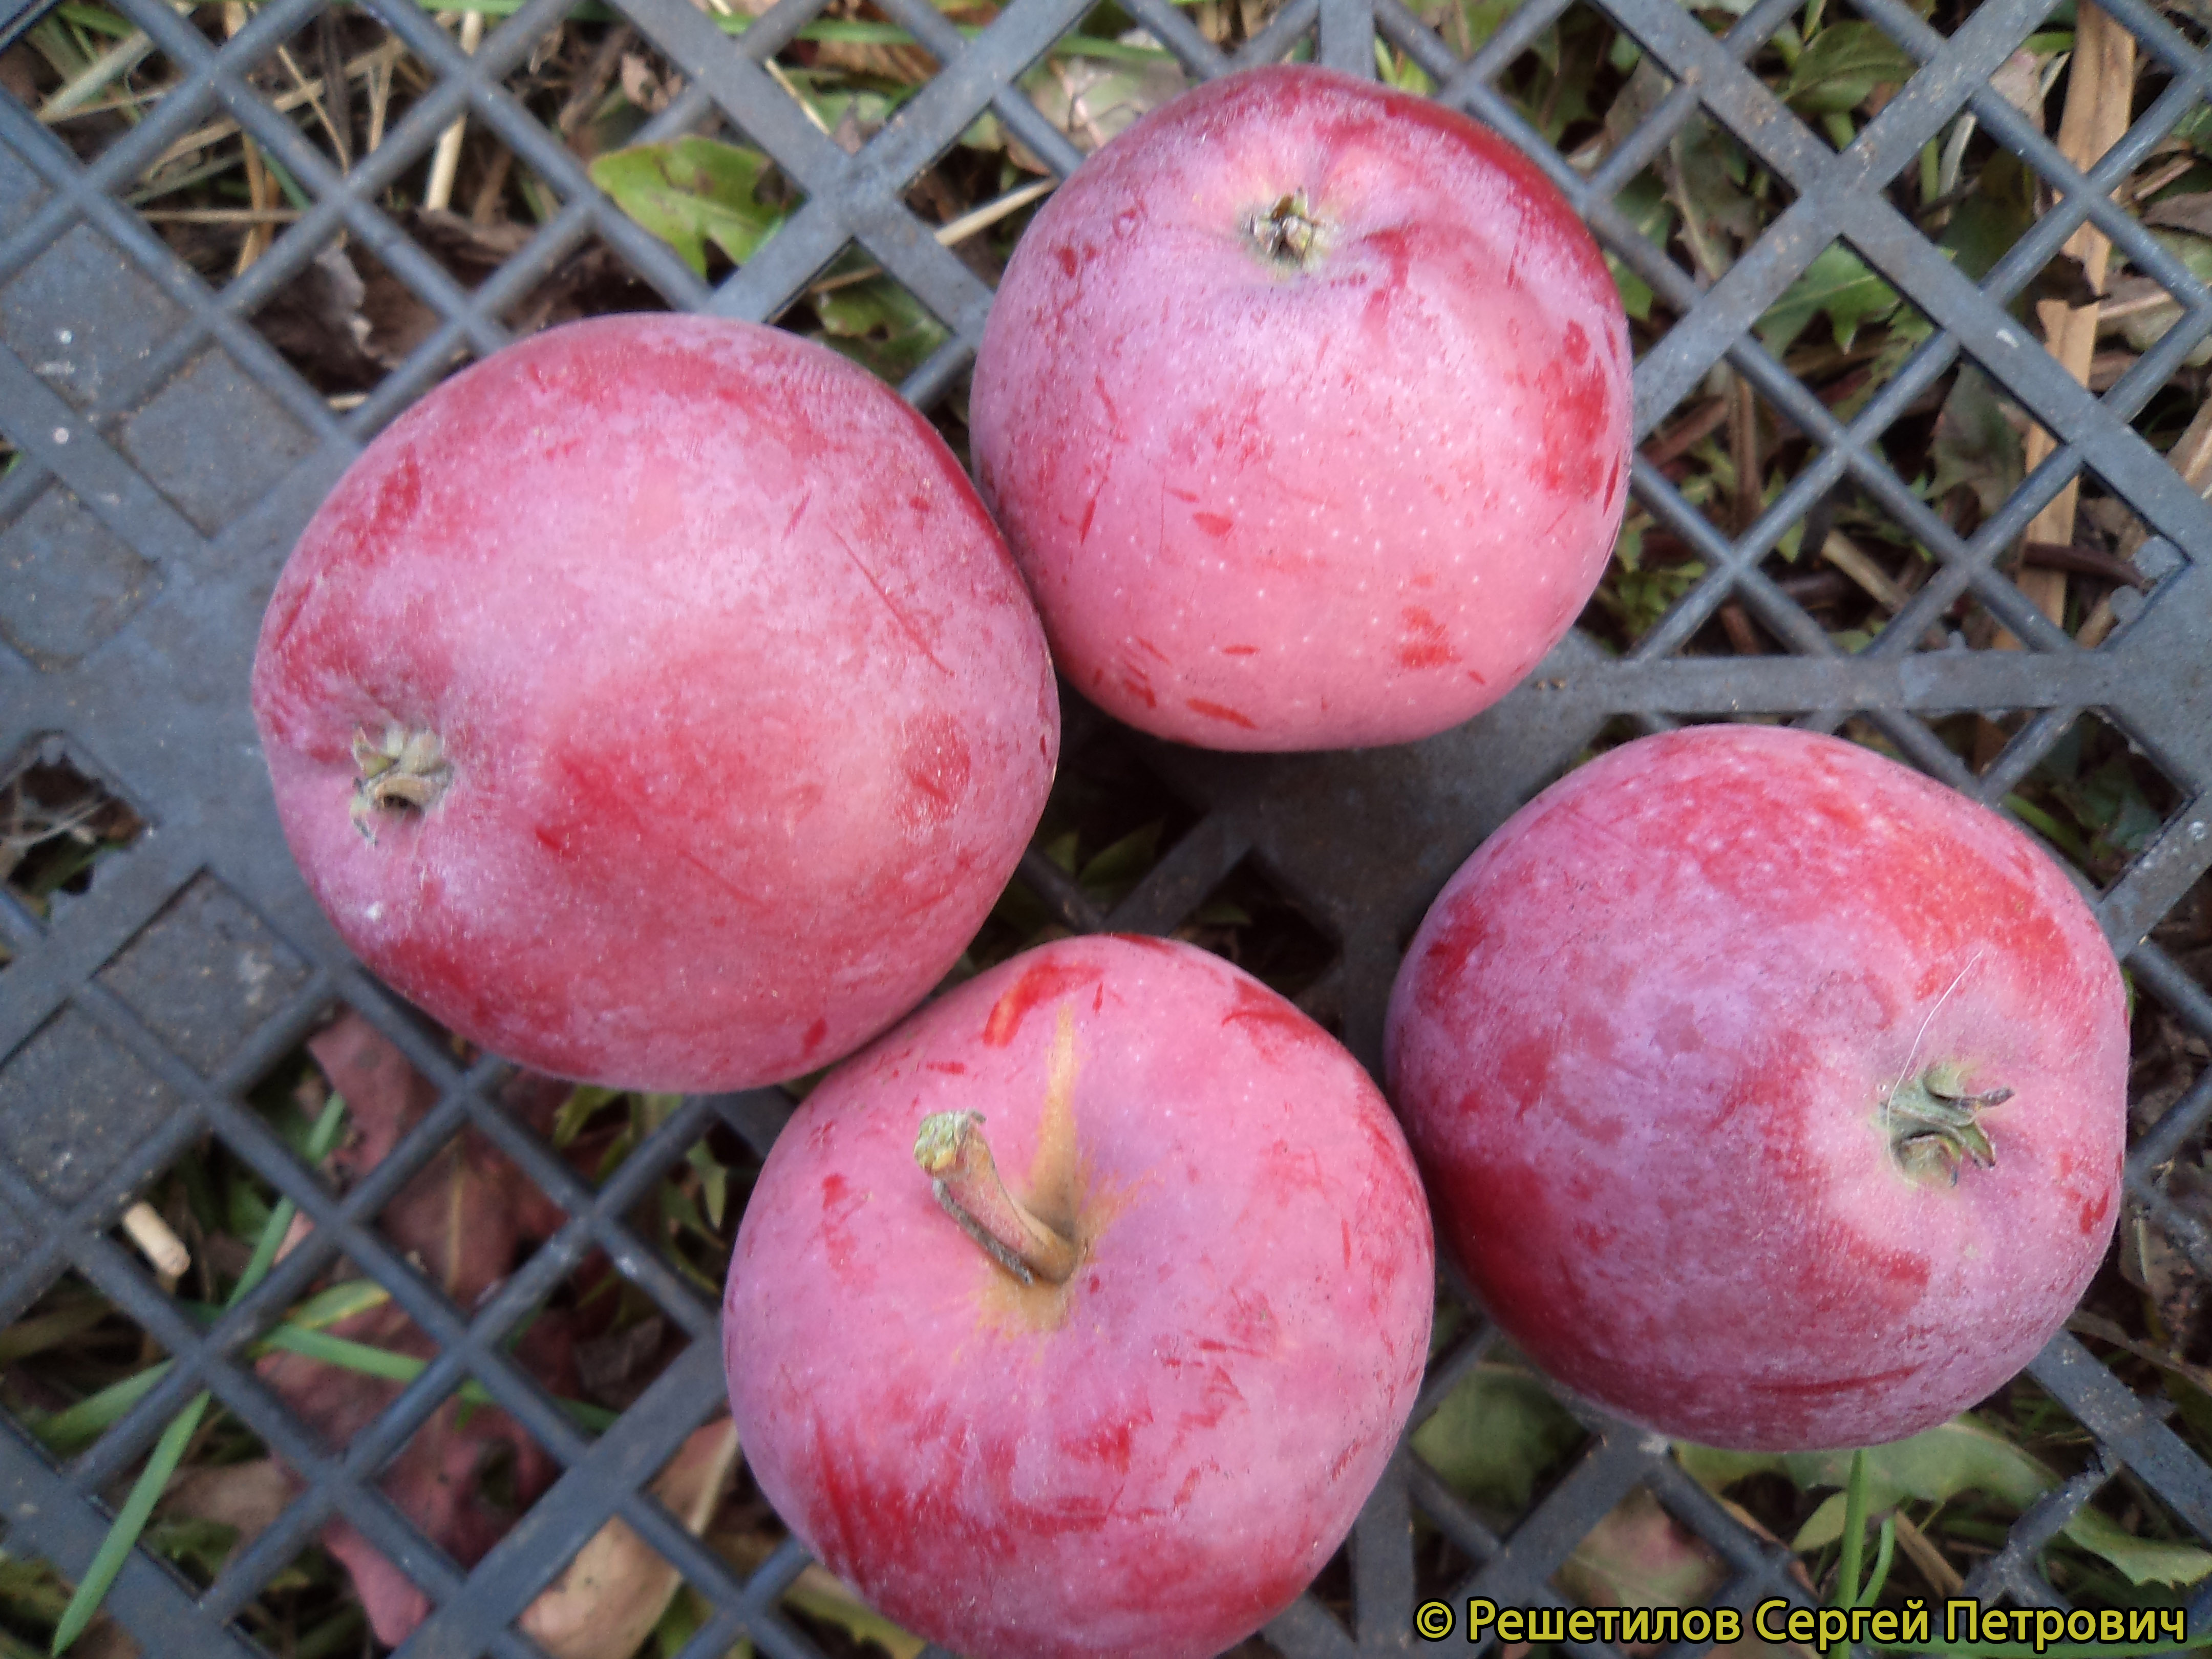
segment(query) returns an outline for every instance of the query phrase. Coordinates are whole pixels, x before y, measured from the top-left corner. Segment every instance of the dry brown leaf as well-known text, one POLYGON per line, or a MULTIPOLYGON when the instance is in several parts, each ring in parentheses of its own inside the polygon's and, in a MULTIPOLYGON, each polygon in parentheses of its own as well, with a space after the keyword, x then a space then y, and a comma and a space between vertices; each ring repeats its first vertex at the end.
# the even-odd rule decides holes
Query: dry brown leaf
POLYGON ((267 1457, 243 1463, 190 1469, 172 1483, 164 1499, 164 1510, 170 1514, 228 1526, 237 1529, 237 1547, 247 1547, 276 1521, 296 1490, 290 1477, 275 1459, 267 1457))
MULTIPOLYGON (((560 1227, 565 1214, 487 1140, 466 1133, 441 1149, 378 1214, 378 1231, 431 1276, 460 1309, 472 1308, 512 1271, 520 1254, 560 1227)), ((447 1399, 410 1439, 379 1481, 383 1490, 422 1530, 465 1566, 473 1565, 505 1534, 514 1518, 504 1493, 488 1490, 484 1472, 507 1462, 513 1501, 525 1508, 558 1477, 558 1465, 507 1413, 447 1399)), ((375 1028, 349 1012, 307 1045, 333 1089, 348 1101, 348 1140, 329 1159, 332 1174, 349 1185, 369 1174, 435 1102, 438 1092, 375 1028)), ((258 1361, 258 1372, 331 1447, 343 1447, 386 1409, 402 1385, 291 1352, 276 1352, 258 1361)), ((429 1599, 348 1522, 339 1517, 323 1529, 322 1543, 348 1570, 378 1639, 397 1646, 428 1616, 429 1599)), ((572 1322, 558 1310, 540 1316, 514 1345, 514 1358, 553 1394, 574 1395, 572 1322)), ((427 1359, 435 1346, 397 1304, 387 1302, 335 1322, 331 1335, 427 1359)), ((543 1133, 567 1088, 524 1074, 509 1083, 502 1104, 543 1133)))
POLYGON ((141 1659, 143 1650, 137 1643, 110 1616, 104 1613, 98 1616, 70 1650, 72 1659, 141 1659))
MULTIPOLYGON (((612 1519, 589 1540, 556 1580, 523 1613, 519 1626, 556 1659, 629 1659, 661 1620, 683 1581, 678 1571, 621 1519, 612 1519)), ((654 1480, 650 1492, 695 1534, 703 1532, 727 1485, 739 1451, 733 1423, 726 1418, 695 1431, 654 1480)))

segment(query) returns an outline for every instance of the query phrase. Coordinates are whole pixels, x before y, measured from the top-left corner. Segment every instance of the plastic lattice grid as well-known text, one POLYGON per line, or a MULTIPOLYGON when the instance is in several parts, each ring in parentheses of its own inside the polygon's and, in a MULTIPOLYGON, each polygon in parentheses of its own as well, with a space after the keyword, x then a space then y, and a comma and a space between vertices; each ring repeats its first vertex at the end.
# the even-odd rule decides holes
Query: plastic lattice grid
MULTIPOLYGON (((973 34, 922 0, 878 0, 937 67, 880 131, 850 149, 808 120, 775 65, 824 0, 781 0, 736 35, 686 0, 617 0, 613 9, 683 82, 638 137, 678 137, 717 118, 773 158, 798 200, 775 235, 714 286, 616 208, 507 80, 577 0, 526 0, 467 52, 433 15, 396 0, 362 4, 432 76, 371 155, 333 157, 253 72, 322 14, 326 0, 269 0, 218 44, 161 0, 114 0, 172 72, 170 89, 94 156, 67 149, 20 100, 0 95, 0 429, 19 454, 0 483, 0 757, 97 781, 132 830, 88 891, 45 916, 0 890, 0 1322, 73 1273, 178 1362, 129 1412, 75 1458, 59 1462, 12 1419, 0 1435, 7 1548, 82 1573, 107 1528, 109 1496, 191 1396, 208 1388, 305 1482, 280 1519, 200 1588, 141 1552, 121 1571, 108 1607, 151 1653, 210 1658, 254 1651, 238 1614, 330 1521, 348 1521, 430 1599, 406 1655, 538 1654, 515 1618, 610 1516, 625 1519, 713 1607, 683 1657, 816 1650, 780 1607, 806 1562, 795 1542, 742 1573, 689 1533, 642 1486, 723 1400, 714 1305, 629 1219, 649 1185, 710 1130, 764 1155, 790 1106, 776 1091, 684 1101, 606 1184, 594 1188, 501 1103, 496 1060, 465 1063, 349 962, 304 893, 276 830, 243 690, 263 599, 299 526, 361 444, 458 362, 498 348, 547 274, 594 243, 672 306, 769 320, 855 246, 944 325, 902 390, 927 409, 957 392, 979 337, 991 293, 909 204, 910 184, 983 114, 1063 176, 1081 152, 1019 84, 1095 0, 1017 0, 973 34), (143 1185, 210 1135, 313 1222, 313 1231, 238 1307, 206 1326, 189 1317, 110 1231, 143 1185), (302 1164, 246 1097, 339 1004, 364 1014, 434 1087, 426 1115, 381 1164, 341 1196, 302 1164), (242 1355, 341 1257, 384 1286, 436 1356, 344 1444, 325 1444, 242 1355), (507 1412, 558 1467, 558 1479, 472 1571, 460 1569, 378 1486, 379 1471, 466 1379, 507 1412), (478 1306, 458 1308, 374 1224, 384 1206, 464 1132, 496 1147, 562 1212, 549 1238, 478 1306), (507 1352, 530 1310, 596 1249, 689 1345, 610 1429, 587 1434, 507 1352), (300 201, 259 258, 221 286, 185 267, 125 197, 188 133, 233 121, 297 185, 300 201), (361 395, 326 398, 274 349, 255 319, 341 234, 413 295, 428 319, 361 395), (387 194, 463 112, 508 146, 550 194, 538 227, 469 282, 432 253, 387 194)), ((1758 713, 1833 730, 1855 715, 1934 776, 1998 805, 2089 711, 2125 736, 2172 786, 2163 824, 2094 899, 2139 993, 2198 1042, 2212 1042, 2212 995, 2148 936, 2212 864, 2212 513, 2134 423, 2212 326, 2212 295, 2111 192, 2205 97, 2212 61, 2166 13, 2139 0, 2107 0, 2164 87, 2086 174, 1992 81, 2056 0, 1990 0, 1944 37, 1899 0, 1853 0, 1920 67, 1840 151, 1746 67, 1798 4, 1764 0, 1718 34, 1670 0, 1586 0, 1664 72, 1643 120, 1586 173, 1551 147, 1496 81, 1570 5, 1528 0, 1468 58, 1398 0, 1291 0, 1231 55, 1165 0, 1121 3, 1195 77, 1296 53, 1371 73, 1381 41, 1533 155, 1675 321, 1637 363, 1637 439, 1643 444, 1723 366, 1817 453, 1746 525, 1721 528, 1647 456, 1633 477, 1640 507, 1695 551, 1705 572, 1624 657, 1571 635, 1526 685, 1468 726, 1400 750, 1256 759, 1137 747, 1195 821, 1110 914, 1037 852, 1022 875, 1071 927, 1170 931, 1251 858, 1328 941, 1333 957, 1302 998, 1372 1066, 1400 946, 1444 877, 1507 815, 1607 730, 1758 713), (1840 238, 1929 325, 1896 374, 1856 414, 1836 414, 1763 344, 1752 325, 1840 238), (1881 435, 1965 360, 2057 439, 2011 495, 1963 538, 1884 459, 1881 435), (2154 589, 2094 649, 2049 621, 2002 568, 2037 514, 2087 472, 2162 547, 2154 589), (1790 198, 1778 217, 1717 277, 1689 273, 1618 204, 1622 190, 1698 118, 1731 131, 1790 198), (2077 384, 2008 307, 2086 221, 2179 304, 2180 319, 2101 393, 2077 384), (1772 571, 1777 544, 1848 485, 1934 556, 1934 571, 1864 648, 1846 654, 1772 571), (2046 210, 1978 281, 1940 254, 1889 187, 1965 112, 2051 186, 2046 210), (1978 709, 2025 716, 1978 770, 1929 722, 1978 709), (1725 605, 1739 606, 1787 651, 1698 655, 1692 639, 1725 605), (1978 601, 2024 648, 1967 649, 1942 621, 1962 595, 1978 601)), ((1351 1624, 1309 1595, 1264 1633, 1292 1659, 1410 1646, 1417 1512, 1471 1564, 1452 1595, 1560 1607, 1554 1572, 1595 1524, 1639 1485, 1726 1564, 1716 1604, 1809 1599, 1784 1549, 1753 1534, 1647 1437, 1584 1413, 1589 1443, 1537 1505, 1501 1537, 1405 1449, 1364 1510, 1340 1567, 1351 1624)), ((2051 1492, 1974 1570, 1970 1594, 2060 1606, 2038 1551, 2106 1481, 2122 1477, 2212 1540, 2212 1472, 2167 1425, 2171 1401, 2131 1391, 2072 1335, 2058 1336, 2032 1373, 2094 1442, 2084 1474, 2051 1492)), ((2134 1211, 2209 1273, 2212 1234, 2167 1184, 2171 1162, 2212 1116, 2210 1071, 2138 1131, 2125 1178, 2134 1211)), ((1484 1358, 1494 1338, 1473 1312, 1429 1377, 1417 1425, 1484 1358)), ((1106 723, 1070 701, 1066 750, 1077 767, 1106 723)), ((29 27, 40 7, 0 3, 1 41, 29 27)), ((2190 1604, 2192 1632, 2212 1624, 2212 1583, 2190 1604)))

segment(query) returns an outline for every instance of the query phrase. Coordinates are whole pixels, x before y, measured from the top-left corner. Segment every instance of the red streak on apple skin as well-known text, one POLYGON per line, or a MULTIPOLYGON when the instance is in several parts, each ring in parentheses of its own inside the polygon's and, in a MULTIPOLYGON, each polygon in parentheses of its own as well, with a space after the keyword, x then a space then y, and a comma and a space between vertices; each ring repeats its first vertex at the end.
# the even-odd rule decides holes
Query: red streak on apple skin
POLYGON ((1104 970, 1092 963, 1023 958, 1032 963, 992 1006, 982 1030, 982 1041, 988 1047, 1003 1048, 1012 1042, 1026 1017, 1038 1006, 1067 995, 1083 987, 1097 985, 1104 970))
POLYGON ((1057 702, 1042 629, 1010 557, 952 456, 923 418, 863 371, 787 333, 702 318, 625 316, 548 331, 443 383, 372 443, 309 524, 270 600, 254 669, 252 700, 286 835, 313 892, 348 944, 372 969, 446 1025, 540 1071, 627 1086, 712 1091, 770 1082, 848 1052, 914 1005, 951 964, 988 911, 1040 812, 1058 748, 1057 702), (355 734, 434 730, 453 775, 427 812, 380 814, 373 845, 350 821, 355 734))
POLYGON ((1722 726, 1651 738, 1602 756, 1542 794, 1489 841, 1446 886, 1417 936, 1392 997, 1386 1046, 1390 1087, 1423 1166, 1442 1239, 1510 1334, 1553 1376, 1621 1413, 1706 1443, 1776 1449, 1870 1444, 1911 1434, 1967 1407, 2025 1364, 2075 1304, 2109 1238, 2124 1148, 2127 1029, 2119 973, 2093 916, 2055 866, 2017 830, 1956 793, 1852 744, 1776 728, 1722 726), (1892 1158, 1878 1107, 1902 1079, 1942 1060, 1967 1066, 1966 1088, 2017 1091, 1980 1117, 1997 1154, 1994 1169, 1962 1168, 1956 1187, 1911 1181, 1892 1158))
POLYGON ((1218 958, 1170 940, 1090 937, 1053 944, 960 987, 823 1080, 784 1131, 763 1170, 736 1243, 723 1326, 734 1414, 760 1489, 811 1547, 890 1618, 973 1659, 1209 1659, 1285 1607, 1341 1540, 1389 1455, 1420 1384, 1433 1292, 1431 1233, 1412 1160, 1384 1101, 1354 1061, 1283 1000, 1218 958), (1063 1009, 1073 1025, 1076 1231, 1085 1254, 1069 1285, 1024 1292, 947 1220, 912 1164, 915 1125, 936 1109, 981 1110, 996 1161, 1019 1197, 1043 1144, 1047 1081, 1063 1009), (1037 1011, 994 1047, 983 1036, 997 1008, 1037 1011))
POLYGON ((1040 210, 1009 264, 980 343, 971 404, 978 481, 1032 584, 1062 670, 1117 718, 1173 740, 1236 750, 1318 749, 1408 741, 1455 725, 1498 700, 1556 643, 1603 571, 1626 502, 1632 362, 1618 293, 1595 244, 1550 183, 1497 135, 1434 103, 1314 67, 1279 66, 1219 78, 1153 112, 1085 162, 1040 210), (1323 228, 1318 252, 1300 270, 1262 256, 1246 227, 1298 192, 1323 228), (1105 672, 1138 635, 1158 653, 1142 678, 1105 672))
POLYGON ((1236 708, 1203 699, 1186 699, 1187 706, 1194 712, 1211 720, 1224 722, 1249 731, 1260 730, 1258 722, 1236 708))

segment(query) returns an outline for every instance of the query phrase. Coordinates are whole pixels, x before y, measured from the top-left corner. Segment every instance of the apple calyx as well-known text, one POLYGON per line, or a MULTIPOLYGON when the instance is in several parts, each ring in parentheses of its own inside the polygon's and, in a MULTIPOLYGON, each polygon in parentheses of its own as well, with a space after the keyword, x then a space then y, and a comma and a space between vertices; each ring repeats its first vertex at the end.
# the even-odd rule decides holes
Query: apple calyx
POLYGON ((1928 1185, 1941 1178, 1955 1187, 1962 1162, 1984 1170, 1995 1167, 1995 1148, 1977 1118, 1979 1111, 2010 1100, 2014 1091, 2003 1086, 1978 1094, 1967 1093, 1964 1085, 1966 1068, 1957 1062, 1938 1062, 1896 1088, 1883 1103, 1882 1120, 1893 1157, 1907 1176, 1928 1185))
POLYGON ((440 799, 451 778, 451 768, 443 757, 441 742, 434 730, 411 730, 388 724, 380 740, 372 738, 365 729, 357 729, 350 748, 358 769, 350 810, 351 820, 365 838, 374 843, 374 814, 381 811, 426 811, 440 799))
POLYGON ((934 1113, 922 1121, 914 1149, 918 1167, 933 1177, 933 1191, 940 1206, 997 1264, 1027 1287, 1040 1279, 1058 1285, 1072 1277, 1079 1254, 1077 1245, 1024 1208, 1006 1189, 980 1129, 983 1116, 972 1111, 934 1113))
POLYGON ((1246 221, 1243 229, 1263 258, 1279 265, 1304 271, 1313 270, 1326 250, 1328 225, 1314 215, 1305 191, 1301 190, 1283 196, 1268 210, 1254 211, 1246 221))

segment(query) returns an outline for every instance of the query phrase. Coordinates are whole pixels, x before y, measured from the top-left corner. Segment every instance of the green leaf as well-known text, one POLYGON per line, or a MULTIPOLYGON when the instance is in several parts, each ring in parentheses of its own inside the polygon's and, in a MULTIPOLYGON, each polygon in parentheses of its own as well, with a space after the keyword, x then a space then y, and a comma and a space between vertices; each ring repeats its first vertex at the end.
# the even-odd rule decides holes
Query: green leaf
POLYGON ((1709 279, 1717 281, 1733 262, 1732 245, 1752 242, 1762 228, 1759 205, 1742 187, 1749 171, 1747 155, 1735 137, 1700 115, 1688 120, 1669 142, 1662 169, 1675 206, 1682 211, 1682 234, 1697 264, 1709 279))
POLYGON ((592 1115, 620 1097, 620 1091, 593 1085, 580 1085, 573 1089, 556 1113, 551 1135, 551 1143, 556 1150, 564 1149, 573 1142, 592 1115))
POLYGON ((916 369, 950 335, 950 331, 898 283, 879 276, 816 296, 813 307, 823 326, 823 342, 881 378, 896 384, 916 369))
POLYGON ((285 1322, 307 1329, 324 1329, 343 1320, 385 1304, 390 1300, 390 1291, 369 1279, 341 1281, 305 1299, 286 1313, 285 1322))
POLYGON ((2025 477, 2024 451, 2020 432, 2006 417, 2004 405, 1990 380, 1978 368, 1971 364, 1962 367, 1937 418, 1930 451, 1936 471, 1928 490, 1929 500, 1937 501, 1961 483, 1972 488, 1985 514, 1994 513, 2025 477))
POLYGON ((785 1602, 801 1613, 838 1626, 858 1643, 879 1646, 896 1659, 917 1659, 927 1644, 922 1639, 911 1635, 863 1604, 824 1569, 810 1565, 784 1596, 785 1602))
POLYGON ((50 1652, 57 1656, 66 1652, 93 1620, 149 1518, 153 1507, 178 1466, 212 1398, 204 1391, 194 1398, 167 1427, 84 1575, 53 1633, 50 1652))
POLYGON ((671 245, 697 275, 706 275, 705 244, 714 242, 735 263, 743 264, 783 222, 783 211, 757 201, 755 191, 770 162, 761 152, 706 138, 689 137, 667 143, 636 145, 604 154, 589 164, 589 176, 630 218, 671 245))
POLYGON ((112 1304, 96 1296, 68 1304, 36 1317, 22 1320, 0 1333, 0 1365, 7 1365, 61 1344, 97 1325, 112 1310, 112 1304))
POLYGON ((1822 31, 1802 52, 1781 92, 1784 100, 1806 113, 1847 112, 1865 100, 1877 83, 1904 84, 1916 70, 1916 62, 1874 23, 1855 21, 1835 23, 1822 31))
MULTIPOLYGON (((2054 1471, 1974 1418, 1965 1415, 1917 1436, 1865 1450, 1869 1513, 1887 1512, 1907 1499, 1941 1504, 1966 1491, 1984 1493, 2021 1511, 2061 1480, 2054 1471)), ((2094 1510, 2084 1508, 2063 1529, 2069 1540, 2111 1563, 2136 1583, 2191 1584, 2212 1571, 2212 1555, 2196 1545, 2138 1538, 2094 1510)), ((1850 1450, 1798 1454, 1745 1454, 1678 1444, 1677 1458, 1699 1482, 1716 1491, 1751 1473, 1783 1473, 1802 1490, 1843 1486, 1850 1475, 1850 1450)), ((1819 1505, 1791 1541, 1791 1548, 1803 1553, 1838 1540, 1844 1530, 1846 1494, 1839 1491, 1819 1505)))
POLYGON ((1817 315, 1828 316, 1837 345, 1848 351, 1861 324, 1891 315, 1900 303, 1898 293, 1846 246, 1838 241, 1824 250, 1763 317, 1758 327, 1763 345, 1771 353, 1784 352, 1817 315))
POLYGON ((2130 1534, 2105 1514, 2086 1507, 2077 1511, 2063 1530, 2069 1540, 2114 1565, 2136 1586, 2153 1583, 2182 1586, 2197 1583, 2212 1571, 2212 1555, 2196 1545, 2147 1539, 2130 1534))
POLYGON ((1083 868, 1078 879, 1087 890, 1114 890, 1133 885, 1158 861, 1159 840, 1164 822, 1157 820, 1121 838, 1094 856, 1083 868))
POLYGON ((70 1454, 88 1444, 129 1412, 167 1373, 173 1362, 163 1359, 137 1374, 102 1389, 63 1410, 28 1419, 30 1425, 43 1443, 59 1453, 70 1454))
POLYGON ((723 1224, 727 1199, 728 1170, 713 1158, 703 1142, 694 1146, 687 1154, 687 1161, 699 1175, 709 1222, 714 1229, 719 1231, 723 1224))
POLYGON ((2016 158, 2001 151, 1989 160, 1974 179, 1972 192, 1955 206, 1939 239, 1939 246, 1951 256, 1961 273, 1979 283, 2034 222, 2036 216, 2037 177, 2016 158))
POLYGON ((2093 831, 2104 850, 2124 856, 2141 851, 2160 828, 2163 820, 2144 794, 2124 757, 2115 755, 2078 781, 2055 785, 2051 793, 2073 812, 2078 822, 2093 831))
POLYGON ((1480 1363, 1412 1436, 1412 1449, 1461 1497, 1504 1514, 1516 1514, 1528 1508, 1539 1476, 1584 1438, 1582 1428, 1534 1376, 1509 1364, 1480 1363))

